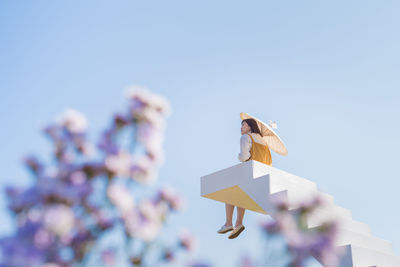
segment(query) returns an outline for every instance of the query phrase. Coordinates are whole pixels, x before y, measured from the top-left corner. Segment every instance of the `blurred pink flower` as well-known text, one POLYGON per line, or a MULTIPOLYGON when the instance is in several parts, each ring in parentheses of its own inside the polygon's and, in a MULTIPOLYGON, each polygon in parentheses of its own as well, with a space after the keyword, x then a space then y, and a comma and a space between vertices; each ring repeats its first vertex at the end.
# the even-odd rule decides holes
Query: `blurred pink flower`
POLYGON ((163 140, 163 132, 160 130, 155 128, 153 124, 145 122, 138 124, 137 133, 137 140, 143 144, 145 146, 153 161, 161 165, 164 161, 163 148, 162 150, 163 140))
POLYGON ((124 218, 127 231, 131 236, 141 239, 147 242, 153 241, 158 235, 161 229, 162 225, 162 219, 165 211, 148 199, 143 199, 134 213, 130 213, 126 218, 124 218))
POLYGON ((158 199, 167 201, 168 204, 171 209, 175 210, 179 210, 183 208, 184 206, 184 200, 172 187, 168 186, 164 186, 160 189, 158 199))
POLYGON ((43 171, 44 168, 42 163, 40 163, 38 159, 35 156, 31 155, 30 156, 26 156, 23 158, 23 162, 28 166, 31 171, 37 175, 40 175, 43 171))
POLYGON ((133 159, 133 162, 130 170, 132 179, 139 182, 150 185, 150 184, 154 184, 158 175, 157 167, 155 164, 149 157, 141 155, 139 156, 136 155, 133 159))
POLYGON ((46 263, 42 266, 45 267, 61 267, 63 266, 56 263, 46 263))
POLYGON ((150 242, 154 240, 158 235, 161 229, 162 225, 157 221, 153 221, 149 220, 146 218, 136 215, 132 215, 125 218, 125 224, 127 231, 128 234, 133 237, 138 238, 146 242, 150 242))
POLYGON ((87 179, 87 178, 86 174, 82 171, 79 170, 74 172, 70 175, 70 179, 72 183, 72 184, 77 185, 83 184, 87 179))
POLYGON ((166 261, 172 263, 175 257, 175 256, 173 251, 167 248, 164 253, 164 258, 166 261))
POLYGON ((130 153, 126 151, 122 150, 120 150, 117 155, 110 155, 106 156, 105 163, 105 167, 111 172, 115 175, 121 177, 129 177, 132 163, 132 157, 130 153))
POLYGON ((337 223, 333 221, 322 225, 313 229, 308 229, 304 222, 307 216, 326 203, 318 197, 316 197, 300 203, 296 213, 290 212, 288 208, 287 196, 283 195, 274 199, 275 208, 276 212, 273 215, 273 221, 262 223, 262 228, 267 232, 271 234, 282 234, 285 238, 287 242, 287 246, 292 258, 291 266, 303 266, 303 262, 310 257, 314 256, 322 263, 326 266, 332 267, 337 266, 338 260, 335 245, 335 240, 337 232, 337 223))
POLYGON ((113 120, 114 125, 116 129, 122 128, 130 123, 130 117, 127 116, 123 114, 119 113, 118 113, 114 115, 113 120))
POLYGON ((240 263, 240 267, 252 267, 253 265, 253 263, 250 257, 248 256, 243 256, 240 263))
POLYGON ((126 187, 120 184, 113 183, 107 187, 107 195, 110 200, 117 208, 121 213, 123 217, 125 217, 134 212, 135 205, 135 201, 132 195, 127 189, 126 187))
POLYGON ((143 112, 142 108, 147 107, 147 106, 155 110, 164 115, 169 115, 171 108, 167 100, 163 97, 159 95, 153 93, 144 87, 135 85, 136 86, 131 86, 125 89, 125 94, 132 102, 134 108, 133 113, 143 112))
POLYGON ((103 132, 99 142, 97 143, 97 147, 108 154, 117 154, 119 150, 118 146, 113 142, 112 138, 114 133, 114 129, 112 128, 104 131, 103 132))
POLYGON ((49 230, 55 234, 61 237, 69 233, 72 229, 74 227, 75 219, 74 213, 70 207, 61 204, 57 204, 51 206, 45 210, 44 217, 44 226, 49 230))
POLYGON ((191 251, 194 249, 195 245, 195 241, 196 241, 194 237, 187 229, 183 229, 179 234, 180 245, 187 250, 191 251))
MULTIPOLYGON (((0 238, 1 255, 7 255, 6 259, 0 258, 0 265, 11 266, 45 266, 50 267, 79 265, 86 262, 91 252, 100 253, 101 264, 115 265, 115 251, 97 251, 99 242, 110 231, 116 230, 121 221, 125 228, 124 238, 127 242, 120 247, 130 250, 131 241, 136 239, 143 243, 149 243, 155 241, 159 235, 170 212, 182 208, 183 200, 175 191, 168 187, 162 188, 154 198, 133 194, 133 188, 154 183, 158 175, 158 169, 164 160, 163 148, 165 120, 170 111, 170 106, 166 99, 142 87, 131 87, 128 95, 129 105, 126 112, 116 113, 112 118, 110 128, 103 131, 96 147, 101 154, 97 161, 88 161, 89 156, 93 156, 95 147, 86 141, 87 119, 81 112, 68 108, 57 118, 56 122, 42 129, 53 145, 52 158, 55 164, 46 166, 33 156, 25 157, 24 162, 35 175, 34 183, 25 189, 11 188, 6 189, 10 210, 15 214, 16 232, 12 238, 0 238), (119 140, 126 137, 125 132, 132 140, 119 140)), ((194 240, 189 234, 179 236, 180 249, 192 250, 194 240)), ((132 251, 127 251, 127 256, 134 265, 146 262, 147 249, 143 249, 136 258, 130 256, 132 251)), ((167 250, 165 260, 172 260, 175 254, 175 250, 167 250)))
POLYGON ((107 266, 114 266, 115 262, 115 252, 111 250, 106 250, 101 253, 101 258, 103 263, 107 266))
POLYGON ((84 114, 76 110, 71 108, 67 108, 56 120, 58 124, 64 127, 70 131, 70 132, 75 134, 80 133, 82 133, 87 130, 88 122, 84 114))

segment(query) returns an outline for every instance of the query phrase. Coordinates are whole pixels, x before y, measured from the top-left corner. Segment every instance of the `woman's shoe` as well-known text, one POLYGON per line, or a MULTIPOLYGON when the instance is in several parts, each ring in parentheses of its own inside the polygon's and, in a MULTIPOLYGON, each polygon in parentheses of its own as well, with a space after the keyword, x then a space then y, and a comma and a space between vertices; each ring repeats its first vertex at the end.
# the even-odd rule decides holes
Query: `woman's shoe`
POLYGON ((223 225, 217 232, 221 234, 223 234, 233 230, 233 226, 227 226, 223 225))
POLYGON ((232 231, 232 232, 228 237, 229 239, 233 239, 237 237, 245 228, 243 225, 241 225, 239 226, 232 231))

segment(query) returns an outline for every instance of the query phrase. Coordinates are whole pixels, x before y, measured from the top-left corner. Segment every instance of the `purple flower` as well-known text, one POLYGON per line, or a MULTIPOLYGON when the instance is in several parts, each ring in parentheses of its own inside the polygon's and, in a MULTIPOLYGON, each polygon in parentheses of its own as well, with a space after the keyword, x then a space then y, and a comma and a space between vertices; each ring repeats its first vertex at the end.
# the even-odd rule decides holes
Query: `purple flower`
POLYGON ((131 102, 131 109, 134 114, 140 114, 145 112, 144 109, 146 108, 153 109, 159 113, 165 115, 169 115, 171 109, 168 101, 164 98, 149 91, 148 89, 141 86, 131 86, 126 89, 125 93, 128 98, 131 102))
POLYGON ((55 241, 54 235, 47 230, 43 228, 41 228, 37 230, 34 235, 34 243, 37 248, 42 249, 46 249, 50 247, 55 241))
POLYGON ((106 250, 101 253, 101 258, 103 263, 107 266, 114 266, 115 262, 115 252, 111 250, 106 250))
POLYGON ((75 216, 73 210, 69 207, 61 204, 57 204, 52 206, 45 210, 44 217, 44 224, 46 228, 57 236, 62 237, 70 233, 74 226, 75 222, 75 216))
POLYGON ((179 234, 180 245, 184 248, 189 251, 191 251, 194 249, 195 243, 195 239, 194 237, 188 230, 184 229, 185 230, 181 230, 181 231, 179 234))
MULTIPOLYGON (((87 120, 83 114, 76 110, 69 108, 57 118, 57 122, 43 128, 44 134, 49 137, 53 147, 53 164, 46 166, 34 156, 26 156, 23 161, 35 175, 33 184, 24 189, 10 187, 6 189, 10 210, 15 213, 15 221, 16 231, 12 237, 0 239, 0 264, 8 266, 39 266, 56 267, 86 264, 87 259, 100 259, 102 264, 111 266, 115 265, 115 251, 108 250, 101 252, 100 257, 91 257, 91 253, 96 253, 98 248, 97 243, 110 232, 117 231, 121 221, 124 227, 126 243, 114 247, 129 249, 133 246, 129 242, 135 239, 145 244, 157 240, 170 211, 183 208, 183 199, 169 187, 162 188, 154 199, 141 194, 131 194, 132 188, 150 184, 156 181, 159 167, 164 159, 163 149, 165 118, 170 111, 169 103, 162 97, 152 93, 147 89, 135 87, 129 94, 129 105, 126 112, 116 113, 112 118, 110 128, 103 132, 96 147, 86 141, 87 120), (137 133, 133 142, 119 142, 125 131, 137 133), (88 161, 88 157, 92 156, 95 148, 102 153, 96 161, 88 161), (141 196, 141 201, 134 199, 141 196), (131 145, 125 148, 126 143, 131 145)), ((181 233, 178 238, 179 246, 188 250, 194 249, 194 238, 187 233, 181 233)), ((147 249, 140 252, 138 257, 129 258, 133 264, 140 264, 146 260, 147 249)), ((163 260, 171 260, 175 257, 174 250, 168 249, 163 260)), ((125 255, 132 255, 129 250, 125 255)))
POLYGON ((80 112, 76 110, 71 108, 67 108, 62 114, 58 116, 57 121, 58 124, 64 127, 69 131, 74 134, 79 133, 83 133, 87 128, 88 122, 85 116, 80 112))
POLYGON ((250 257, 249 256, 245 256, 243 257, 242 258, 240 263, 240 267, 252 267, 253 265, 253 263, 250 257))
POLYGON ((125 115, 118 113, 114 115, 113 121, 115 129, 119 129, 129 124, 131 118, 125 115))
POLYGON ((287 241, 287 246, 292 258, 290 266, 303 266, 306 259, 313 256, 326 266, 334 266, 338 263, 337 252, 335 246, 335 240, 337 232, 337 222, 330 222, 322 225, 314 229, 307 229, 304 220, 319 208, 325 204, 318 196, 305 202, 301 203, 297 213, 289 212, 287 199, 284 195, 282 198, 276 198, 274 201, 276 212, 273 216, 274 221, 262 223, 262 229, 272 234, 280 234, 284 236, 287 241))
POLYGON ((126 151, 125 151, 120 150, 116 155, 108 155, 105 160, 105 166, 109 172, 110 171, 113 175, 120 177, 129 177, 130 175, 130 171, 132 164, 132 157, 130 153, 126 151))
POLYGON ((108 154, 117 154, 119 150, 118 146, 114 143, 113 138, 114 130, 113 128, 105 131, 104 131, 99 143, 97 145, 98 148, 108 154))
POLYGON ((152 201, 145 199, 139 205, 138 209, 135 209, 135 212, 131 213, 125 219, 125 226, 128 234, 134 237, 138 238, 147 242, 153 241, 158 235, 161 229, 162 225, 162 219, 164 212, 160 207, 162 206, 155 205, 152 201))
POLYGON ((135 156, 133 159, 132 164, 130 170, 130 172, 132 179, 141 183, 148 184, 153 184, 156 180, 158 173, 156 164, 148 157, 146 156, 135 156))
POLYGON ((267 222, 262 222, 261 225, 262 229, 263 229, 268 233, 273 234, 280 233, 281 230, 280 225, 277 221, 269 221, 267 222))
POLYGON ((31 155, 23 158, 24 163, 25 163, 32 172, 36 175, 41 175, 43 171, 44 167, 42 163, 40 163, 38 159, 35 156, 31 155))
POLYGON ((182 197, 174 191, 172 187, 168 186, 165 186, 160 189, 160 190, 156 201, 165 201, 167 202, 169 207, 173 210, 177 210, 182 209, 184 205, 184 201, 182 197))
POLYGON ((123 217, 129 216, 130 214, 134 212, 135 206, 135 201, 132 195, 127 189, 125 186, 118 184, 112 183, 107 189, 107 195, 110 200, 117 208, 121 213, 123 217))

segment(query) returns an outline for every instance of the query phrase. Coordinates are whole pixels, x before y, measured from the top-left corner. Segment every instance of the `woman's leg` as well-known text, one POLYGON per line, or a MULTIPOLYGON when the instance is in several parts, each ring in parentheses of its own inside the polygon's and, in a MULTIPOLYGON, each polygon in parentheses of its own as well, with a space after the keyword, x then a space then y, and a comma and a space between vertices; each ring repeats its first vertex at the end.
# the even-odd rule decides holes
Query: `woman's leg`
POLYGON ((229 204, 225 203, 226 213, 226 219, 225 226, 232 226, 232 220, 234 208, 234 206, 229 204))
POLYGON ((245 211, 245 210, 246 209, 242 208, 237 207, 237 219, 235 225, 235 227, 237 227, 243 224, 243 219, 245 211))

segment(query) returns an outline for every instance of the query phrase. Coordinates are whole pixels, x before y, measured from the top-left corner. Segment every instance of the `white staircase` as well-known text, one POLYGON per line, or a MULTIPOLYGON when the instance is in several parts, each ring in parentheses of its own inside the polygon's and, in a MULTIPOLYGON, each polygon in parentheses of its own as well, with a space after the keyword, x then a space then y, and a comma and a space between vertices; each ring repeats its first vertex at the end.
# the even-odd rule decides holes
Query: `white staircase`
POLYGON ((307 217, 307 224, 308 228, 316 227, 325 221, 335 219, 339 224, 339 232, 336 244, 341 252, 340 267, 400 267, 400 259, 394 255, 391 244, 387 241, 373 236, 369 226, 353 219, 350 211, 335 204, 332 196, 318 191, 316 184, 303 178, 264 164, 251 160, 201 177, 201 196, 230 204, 273 216, 274 212, 273 197, 286 197, 289 204, 289 210, 295 212, 301 202, 318 195, 325 200, 326 205, 307 217))

